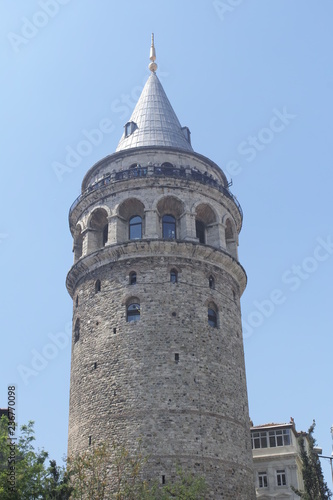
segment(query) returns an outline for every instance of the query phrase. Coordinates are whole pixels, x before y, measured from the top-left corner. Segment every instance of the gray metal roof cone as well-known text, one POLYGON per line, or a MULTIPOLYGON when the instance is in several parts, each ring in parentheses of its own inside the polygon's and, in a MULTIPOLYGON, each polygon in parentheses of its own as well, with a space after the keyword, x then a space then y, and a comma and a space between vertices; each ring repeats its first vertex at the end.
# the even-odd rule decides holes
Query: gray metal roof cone
POLYGON ((193 151, 190 141, 190 135, 189 131, 186 127, 182 128, 180 123, 155 72, 153 70, 147 81, 129 121, 125 126, 124 133, 118 144, 116 151, 145 146, 166 146, 189 151, 193 151))

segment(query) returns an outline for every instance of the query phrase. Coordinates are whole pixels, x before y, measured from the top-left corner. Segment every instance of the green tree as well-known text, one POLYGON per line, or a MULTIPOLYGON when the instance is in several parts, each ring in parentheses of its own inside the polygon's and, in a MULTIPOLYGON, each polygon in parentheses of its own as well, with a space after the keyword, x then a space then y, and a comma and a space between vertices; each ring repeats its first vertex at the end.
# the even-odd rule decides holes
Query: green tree
POLYGON ((1 500, 69 500, 71 488, 68 483, 68 479, 64 468, 58 467, 55 461, 50 461, 50 467, 46 466, 48 454, 44 449, 36 451, 34 447, 35 436, 34 429, 34 424, 31 420, 27 425, 22 425, 20 434, 18 440, 9 432, 8 418, 3 416, 0 420, 0 496, 1 500))
POLYGON ((315 422, 314 420, 308 431, 307 439, 308 445, 307 447, 304 436, 301 435, 298 439, 300 450, 300 454, 302 462, 302 473, 304 485, 304 491, 297 490, 293 488, 294 492, 300 496, 303 500, 329 500, 332 495, 326 484, 322 471, 320 460, 318 454, 315 450, 316 441, 313 436, 315 426, 315 422))
POLYGON ((141 442, 139 442, 135 451, 130 453, 126 447, 113 443, 110 448, 104 443, 93 447, 88 451, 67 460, 67 465, 73 488, 71 499, 76 500, 112 500, 167 500, 171 499, 188 500, 204 500, 207 489, 204 479, 185 472, 178 466, 175 479, 163 485, 142 479, 144 468, 149 459, 142 451, 141 442))

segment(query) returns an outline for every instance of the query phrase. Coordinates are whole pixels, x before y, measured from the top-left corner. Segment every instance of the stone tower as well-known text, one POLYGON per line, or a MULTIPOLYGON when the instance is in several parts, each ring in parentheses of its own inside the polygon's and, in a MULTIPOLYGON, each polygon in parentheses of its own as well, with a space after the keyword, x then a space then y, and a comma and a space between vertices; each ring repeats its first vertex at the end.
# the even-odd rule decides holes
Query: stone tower
POLYGON ((74 303, 70 393, 69 436, 68 455, 87 450, 90 444, 115 439, 131 449, 140 436, 148 456, 147 476, 164 482, 171 479, 177 464, 204 477, 209 485, 209 498, 247 500, 255 498, 252 467, 246 382, 241 325, 240 297, 246 287, 246 273, 238 261, 237 244, 242 222, 242 212, 239 204, 229 190, 226 176, 213 161, 195 152, 191 145, 189 128, 181 126, 156 74, 155 51, 152 41, 150 75, 115 152, 95 164, 84 177, 81 194, 70 209, 69 220, 74 242, 74 264, 67 277, 67 287, 74 303))

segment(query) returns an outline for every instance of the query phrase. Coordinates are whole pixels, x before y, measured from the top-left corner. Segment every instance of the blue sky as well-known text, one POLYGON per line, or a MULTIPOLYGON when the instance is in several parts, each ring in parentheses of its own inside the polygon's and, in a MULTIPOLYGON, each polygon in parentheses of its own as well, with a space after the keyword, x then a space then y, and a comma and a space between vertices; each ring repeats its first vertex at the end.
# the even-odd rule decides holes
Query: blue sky
MULTIPOLYGON (((333 5, 330 0, 272 0, 178 1, 158 2, 151 0, 134 1, 16 0, 1 7, 0 30, 2 118, 1 137, 2 164, 0 236, 2 353, 0 406, 7 406, 7 384, 17 384, 17 413, 19 424, 35 419, 39 447, 43 445, 58 462, 66 452, 70 363, 68 325, 71 321, 72 303, 63 283, 72 262, 72 243, 67 220, 70 205, 79 194, 83 175, 94 163, 114 150, 147 77, 151 31, 155 32, 158 75, 182 125, 190 128, 194 150, 214 160, 233 181, 232 192, 238 197, 244 212, 244 224, 240 236, 239 257, 248 274, 248 286, 242 298, 242 309, 250 414, 255 424, 287 421, 294 416, 298 430, 306 430, 315 417, 317 424, 315 435, 326 456, 332 454, 330 428, 333 422, 332 375, 332 281, 333 259, 332 201, 332 123, 333 109, 332 32, 333 5), (77 151, 91 130, 100 128, 105 119, 109 125, 101 140, 76 157, 75 163, 65 164, 68 151, 77 151)), ((322 462, 327 482, 332 488, 328 461, 322 462)))

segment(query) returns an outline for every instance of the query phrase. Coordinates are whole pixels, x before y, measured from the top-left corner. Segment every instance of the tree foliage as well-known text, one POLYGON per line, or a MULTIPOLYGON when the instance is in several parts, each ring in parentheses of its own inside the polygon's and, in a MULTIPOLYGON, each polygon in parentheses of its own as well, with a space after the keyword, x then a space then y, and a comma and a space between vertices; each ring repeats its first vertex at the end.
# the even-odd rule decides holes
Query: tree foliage
POLYGON ((114 442, 110 448, 104 443, 96 446, 92 446, 91 450, 85 452, 73 458, 68 458, 68 472, 70 476, 73 488, 71 500, 120 500, 167 500, 171 499, 188 500, 204 500, 207 489, 204 479, 185 472, 178 466, 175 479, 163 485, 157 482, 147 482, 142 476, 148 457, 144 455, 140 441, 135 450, 130 453, 127 448, 114 442))
POLYGON ((298 439, 300 450, 300 454, 302 462, 302 473, 304 485, 304 491, 297 490, 293 488, 294 492, 300 496, 303 500, 329 500, 332 496, 332 495, 325 482, 318 453, 315 450, 316 441, 313 436, 315 426, 315 422, 314 420, 308 431, 307 441, 309 446, 307 448, 304 436, 301 435, 298 439))
POLYGON ((53 459, 47 467, 48 454, 44 449, 36 451, 34 447, 35 436, 34 431, 34 424, 31 420, 27 425, 22 425, 19 439, 8 431, 8 418, 3 416, 0 420, 0 496, 1 500, 68 500, 70 495, 71 490, 64 467, 59 467, 53 459))
POLYGON ((105 444, 92 446, 90 450, 67 461, 67 468, 59 467, 54 460, 48 460, 48 454, 44 449, 35 451, 34 444, 35 439, 34 424, 31 420, 27 425, 22 425, 19 437, 10 435, 7 416, 0 419, 0 500, 140 500, 167 500, 171 499, 188 500, 205 500, 206 482, 201 478, 185 472, 178 468, 174 480, 162 485, 157 482, 149 482, 143 479, 143 470, 149 458, 143 454, 140 441, 131 452, 123 446, 114 442, 110 447, 105 444))

